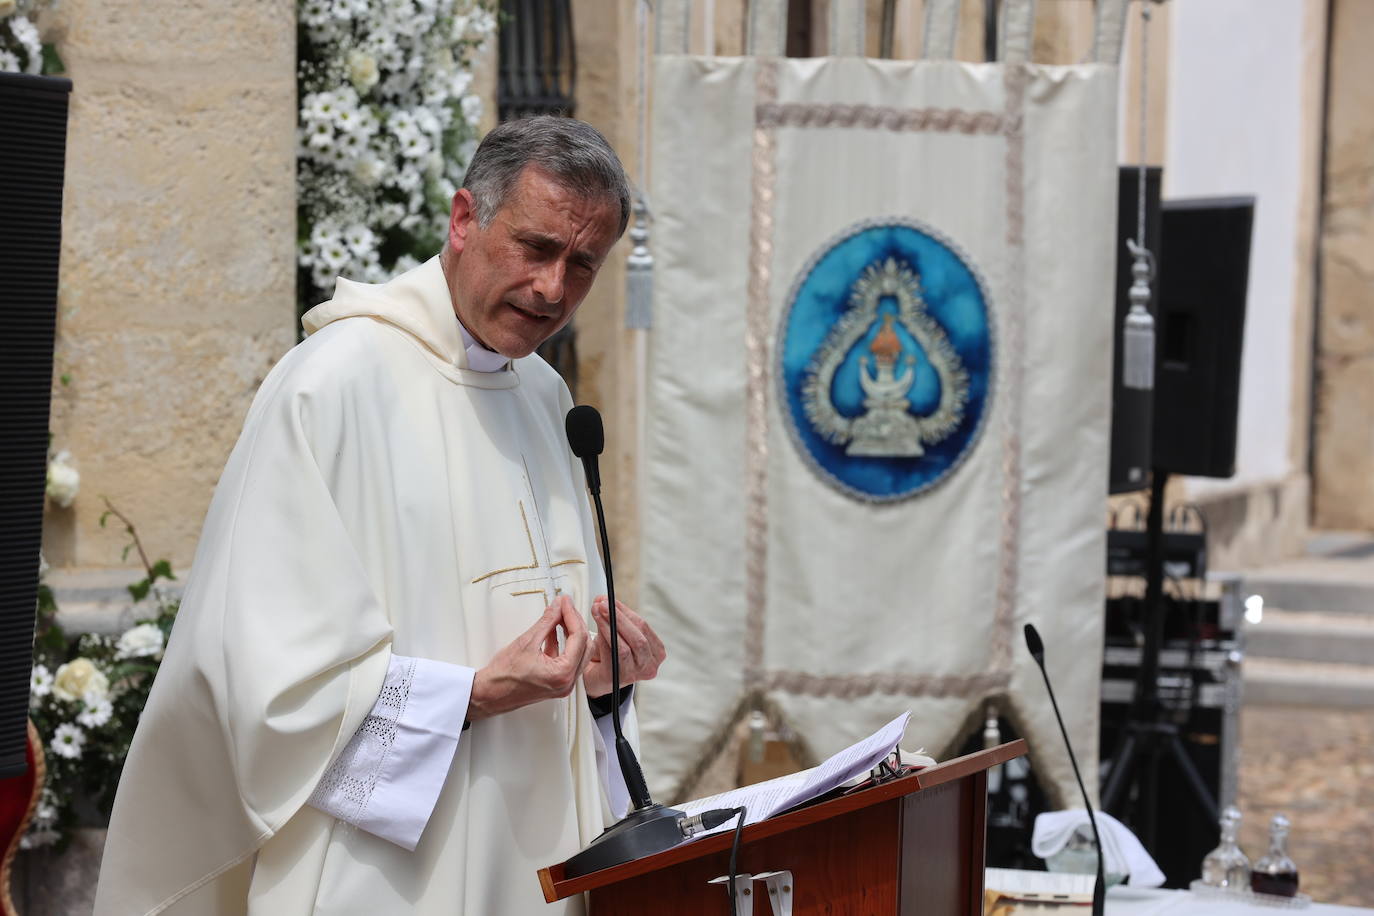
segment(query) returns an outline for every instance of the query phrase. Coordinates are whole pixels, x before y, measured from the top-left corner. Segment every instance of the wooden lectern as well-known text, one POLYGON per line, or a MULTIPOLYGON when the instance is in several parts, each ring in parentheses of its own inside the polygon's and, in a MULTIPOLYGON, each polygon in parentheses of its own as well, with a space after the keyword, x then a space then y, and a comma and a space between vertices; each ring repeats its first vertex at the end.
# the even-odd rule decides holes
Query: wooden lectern
MULTIPOLYGON (((786 870, 792 872, 792 913, 796 916, 953 916, 982 914, 986 823, 987 769, 1027 753, 1024 740, 1015 740, 745 827, 737 867, 740 875, 786 870)), ((548 902, 589 891, 589 916, 727 916, 731 904, 724 885, 707 883, 728 873, 732 830, 578 878, 565 878, 563 863, 539 870, 539 878, 548 902)), ((753 916, 770 916, 770 905, 762 881, 754 884, 753 916)))

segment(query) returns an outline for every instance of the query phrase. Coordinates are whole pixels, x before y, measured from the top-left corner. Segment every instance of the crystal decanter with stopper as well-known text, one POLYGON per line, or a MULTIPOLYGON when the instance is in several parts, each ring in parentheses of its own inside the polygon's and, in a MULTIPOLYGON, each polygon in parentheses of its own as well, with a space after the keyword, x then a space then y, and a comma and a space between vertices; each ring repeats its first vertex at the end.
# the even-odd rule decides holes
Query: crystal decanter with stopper
POLYGON ((1228 806, 1222 813, 1220 824, 1221 839, 1219 846, 1206 856, 1202 864, 1202 883, 1211 887, 1235 889, 1250 889, 1251 863, 1236 841, 1242 817, 1241 813, 1235 806, 1228 806))
POLYGON ((1253 866, 1250 888, 1255 892, 1293 898, 1298 892, 1299 877, 1297 867, 1287 853, 1287 840, 1291 822, 1282 814, 1278 814, 1271 820, 1268 852, 1253 866))

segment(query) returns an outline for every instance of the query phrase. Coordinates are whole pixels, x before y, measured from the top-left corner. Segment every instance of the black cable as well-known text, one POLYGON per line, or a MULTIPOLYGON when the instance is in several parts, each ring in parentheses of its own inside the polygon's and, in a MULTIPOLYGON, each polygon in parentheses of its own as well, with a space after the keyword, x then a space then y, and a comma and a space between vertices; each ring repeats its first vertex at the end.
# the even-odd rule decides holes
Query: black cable
POLYGON ((734 809, 738 817, 731 848, 728 879, 728 888, 730 893, 731 909, 732 916, 738 916, 738 905, 735 885, 737 870, 737 859, 741 841, 742 831, 747 814, 744 805, 734 809))

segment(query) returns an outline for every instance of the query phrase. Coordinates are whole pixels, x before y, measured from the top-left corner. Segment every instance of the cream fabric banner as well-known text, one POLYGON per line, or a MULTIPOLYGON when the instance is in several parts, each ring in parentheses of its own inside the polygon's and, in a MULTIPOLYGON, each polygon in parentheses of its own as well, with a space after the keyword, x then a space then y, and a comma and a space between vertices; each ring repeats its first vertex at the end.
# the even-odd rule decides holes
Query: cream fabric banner
POLYGON ((915 714, 904 745, 947 755, 992 697, 1019 723, 1052 793, 1071 800, 1073 779, 1038 672, 1024 650, 1022 623, 1033 621, 1045 638, 1051 673, 1089 781, 1095 772, 1109 426, 1116 175, 1116 67, 1107 63, 1065 67, 844 59, 702 58, 675 55, 656 58, 652 154, 657 280, 651 355, 642 604, 670 647, 670 662, 639 694, 646 773, 664 799, 687 796, 742 717, 757 707, 790 726, 813 761, 867 734, 906 708, 915 714))

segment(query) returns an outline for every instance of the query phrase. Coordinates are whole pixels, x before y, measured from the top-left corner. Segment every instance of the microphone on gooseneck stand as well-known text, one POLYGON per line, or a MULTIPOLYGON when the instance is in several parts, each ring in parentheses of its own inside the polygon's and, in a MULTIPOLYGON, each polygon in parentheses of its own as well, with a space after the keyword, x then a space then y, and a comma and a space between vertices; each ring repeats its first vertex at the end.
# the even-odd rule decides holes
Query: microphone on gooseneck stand
POLYGON ((1027 647, 1042 673, 1057 721, 1066 745, 1075 776, 1088 814, 1097 848, 1097 872, 1094 886, 1092 910, 1093 916, 1103 916, 1105 901, 1104 856, 1103 846, 1093 810, 1084 786, 1066 728, 1062 719, 1044 663, 1044 645, 1033 624, 1027 623, 1024 628, 1025 639, 1027 647))
POLYGON ((566 416, 565 427, 571 450, 583 463, 588 489, 594 501, 599 525, 609 607, 612 680, 612 711, 616 750, 631 802, 636 810, 653 804, 643 775, 631 746, 623 734, 621 719, 621 690, 618 651, 617 617, 609 546, 601 498, 598 459, 604 448, 604 431, 600 415, 592 406, 573 407, 566 416))
POLYGON ((633 749, 623 734, 620 715, 621 695, 617 622, 610 549, 601 498, 598 458, 604 447, 604 432, 601 418, 595 408, 583 405, 572 408, 566 416, 565 428, 571 450, 583 463, 588 489, 593 499, 598 522, 607 587, 612 675, 612 711, 616 752, 632 807, 626 817, 605 831, 585 849, 566 862, 565 876, 576 877, 673 848, 686 837, 683 826, 685 813, 653 802, 633 749))

